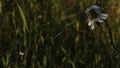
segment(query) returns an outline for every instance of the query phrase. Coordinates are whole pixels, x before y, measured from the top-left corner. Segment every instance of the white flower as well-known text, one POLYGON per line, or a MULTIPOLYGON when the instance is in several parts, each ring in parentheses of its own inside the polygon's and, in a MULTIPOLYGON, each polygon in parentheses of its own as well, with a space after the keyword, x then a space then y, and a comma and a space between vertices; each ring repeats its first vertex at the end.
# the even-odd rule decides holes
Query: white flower
POLYGON ((20 57, 21 60, 25 59, 24 58, 25 53, 20 51, 19 53, 20 57))
POLYGON ((20 51, 19 53, 22 57, 24 54, 24 53, 20 51))
POLYGON ((87 9, 85 12, 87 14, 88 18, 88 26, 90 26, 92 30, 96 27, 94 26, 96 26, 102 22, 104 22, 104 19, 107 19, 108 15, 106 14, 101 13, 100 7, 95 5, 96 6, 93 6, 87 9))

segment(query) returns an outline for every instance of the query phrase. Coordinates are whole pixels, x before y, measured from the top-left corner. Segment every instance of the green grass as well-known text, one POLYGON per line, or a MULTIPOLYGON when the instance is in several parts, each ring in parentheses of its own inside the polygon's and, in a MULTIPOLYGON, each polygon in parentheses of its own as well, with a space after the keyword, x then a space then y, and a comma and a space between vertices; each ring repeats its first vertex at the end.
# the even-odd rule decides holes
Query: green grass
POLYGON ((1 0, 0 3, 0 24, 1 22, 0 29, 0 68, 120 68, 120 53, 118 52, 113 48, 112 47, 109 42, 105 37, 105 34, 109 40, 110 39, 108 30, 104 22, 100 25, 103 29, 103 31, 98 27, 93 31, 90 30, 87 24, 87 18, 85 14, 85 10, 89 7, 93 5, 98 5, 102 8, 102 12, 106 13, 109 15, 108 20, 108 24, 109 22, 113 35, 113 42, 114 40, 115 47, 120 48, 120 28, 119 30, 120 25, 119 24, 120 20, 119 5, 120 1, 106 0, 104 3, 104 0, 97 1, 97 0, 90 1, 88 0, 35 0, 24 0, 26 1, 16 0, 11 1, 9 0, 1 0), (24 54, 25 55, 20 56, 19 52, 23 52, 24 54), (105 33, 103 33, 104 30, 105 33))

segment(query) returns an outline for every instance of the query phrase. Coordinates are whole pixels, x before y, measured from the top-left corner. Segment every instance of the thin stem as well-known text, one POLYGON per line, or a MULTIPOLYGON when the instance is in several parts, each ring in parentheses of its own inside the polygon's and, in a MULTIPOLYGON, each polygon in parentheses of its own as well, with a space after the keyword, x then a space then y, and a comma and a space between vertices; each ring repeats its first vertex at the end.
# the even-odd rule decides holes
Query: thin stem
POLYGON ((110 39, 110 43, 115 50, 119 52, 120 52, 120 49, 116 48, 113 42, 112 32, 110 26, 106 20, 104 20, 106 25, 108 28, 111 40, 110 39))

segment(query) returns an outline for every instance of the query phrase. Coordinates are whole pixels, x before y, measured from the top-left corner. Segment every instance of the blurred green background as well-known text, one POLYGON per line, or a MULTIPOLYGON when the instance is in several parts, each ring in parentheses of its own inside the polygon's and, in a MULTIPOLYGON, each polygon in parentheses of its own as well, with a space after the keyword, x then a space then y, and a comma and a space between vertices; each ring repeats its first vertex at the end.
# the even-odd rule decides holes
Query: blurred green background
POLYGON ((112 47, 109 42, 110 38, 108 29, 107 28, 104 23, 100 24, 100 27, 94 28, 96 29, 92 31, 88 26, 87 17, 85 13, 86 9, 93 5, 97 5, 101 7, 101 11, 108 14, 109 16, 107 20, 111 27, 112 32, 114 41, 115 47, 120 48, 120 0, 0 0, 0 68, 120 68, 120 53, 118 52, 113 48, 112 47), (20 54, 20 52, 24 53, 24 55, 20 54))

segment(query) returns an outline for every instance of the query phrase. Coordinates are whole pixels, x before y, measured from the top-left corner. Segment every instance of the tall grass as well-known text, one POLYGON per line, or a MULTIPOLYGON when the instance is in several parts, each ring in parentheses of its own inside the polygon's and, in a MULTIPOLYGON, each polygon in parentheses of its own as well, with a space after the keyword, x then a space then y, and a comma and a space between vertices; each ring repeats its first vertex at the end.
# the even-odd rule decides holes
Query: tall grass
POLYGON ((102 32, 101 29, 97 28, 93 31, 90 30, 87 24, 87 18, 85 14, 85 10, 92 5, 97 5, 101 7, 102 8, 102 12, 108 13, 109 17, 108 18, 108 22, 110 25, 113 35, 113 40, 115 45, 119 50, 120 46, 120 42, 119 44, 120 38, 120 28, 119 30, 120 14, 120 4, 119 6, 120 1, 109 0, 103 1, 105 0, 91 0, 93 1, 85 0, 33 0, 0 0, 0 24, 1 22, 0 29, 0 68, 119 68, 120 66, 120 53, 119 53, 110 45, 108 40, 110 39, 108 30, 104 23, 103 22, 100 26, 104 29, 103 30, 102 32), (104 31, 106 35, 108 39, 107 41, 104 34, 104 33, 104 31))

